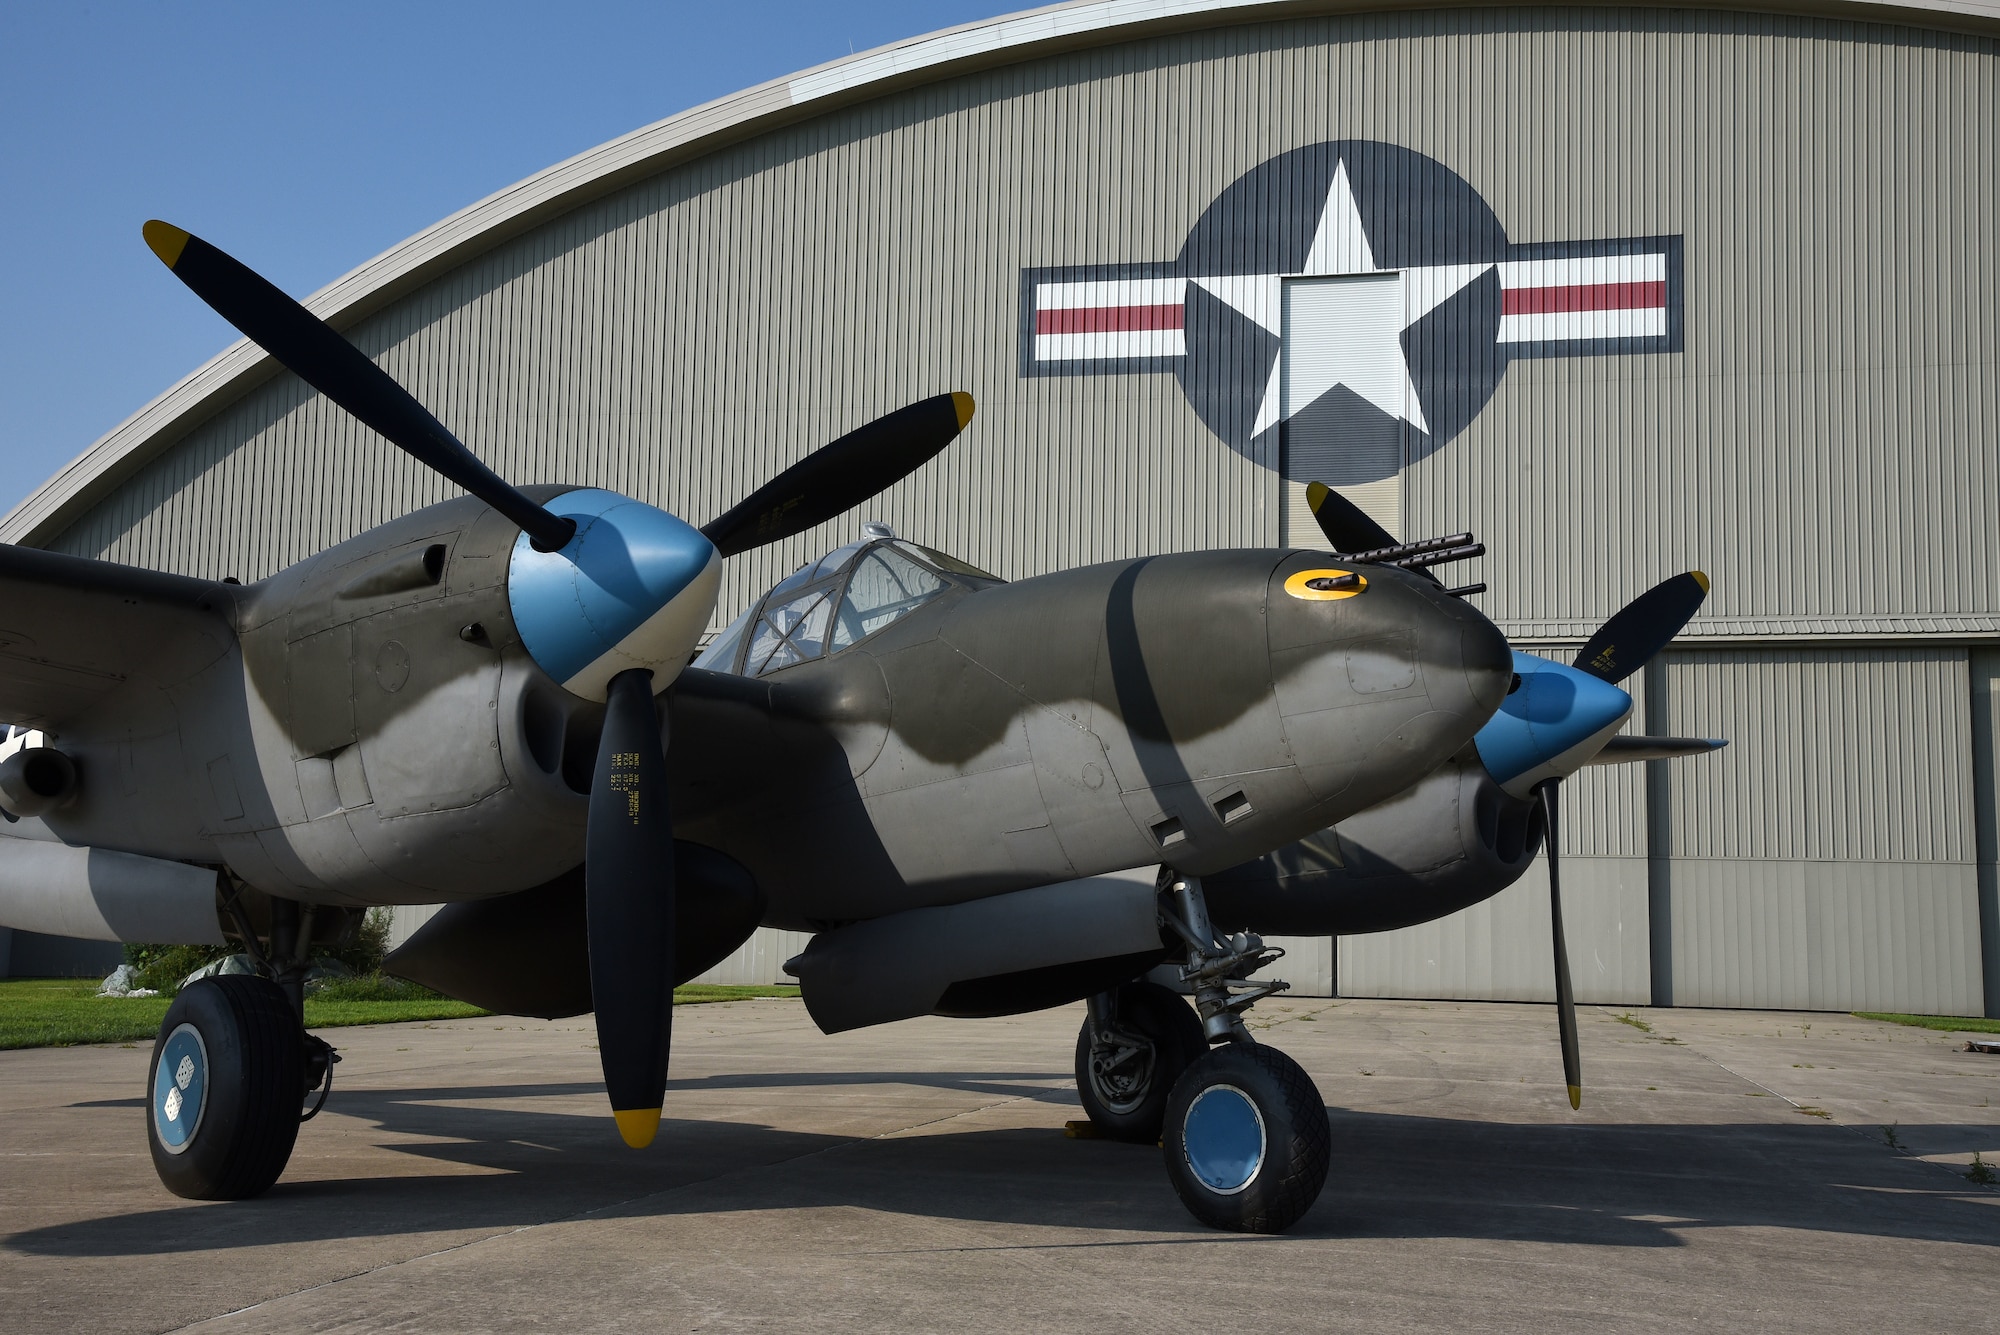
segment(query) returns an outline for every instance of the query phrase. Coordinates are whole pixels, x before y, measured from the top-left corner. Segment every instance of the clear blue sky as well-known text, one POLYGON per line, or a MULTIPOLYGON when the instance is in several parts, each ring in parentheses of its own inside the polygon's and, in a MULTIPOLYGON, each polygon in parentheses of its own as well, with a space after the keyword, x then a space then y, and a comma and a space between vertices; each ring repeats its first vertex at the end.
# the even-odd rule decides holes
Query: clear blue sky
POLYGON ((0 255, 0 513, 150 399, 233 340, 233 332, 173 280, 141 243, 141 222, 163 216, 224 246, 300 297, 451 212, 559 160, 691 106, 856 51, 1023 7, 1033 0, 855 0, 839 5, 760 0, 697 4, 406 0, 396 4, 18 2, 0 27, 0 255))

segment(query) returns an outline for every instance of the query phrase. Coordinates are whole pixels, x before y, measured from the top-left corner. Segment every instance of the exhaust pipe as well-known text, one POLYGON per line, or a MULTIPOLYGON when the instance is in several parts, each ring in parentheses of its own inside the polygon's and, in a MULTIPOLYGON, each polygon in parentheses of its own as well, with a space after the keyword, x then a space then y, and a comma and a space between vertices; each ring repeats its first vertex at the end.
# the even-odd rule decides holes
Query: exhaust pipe
POLYGON ((17 751, 0 761, 0 808, 15 819, 38 817, 67 805, 75 797, 78 783, 77 766, 71 758, 53 747, 40 746, 17 751))

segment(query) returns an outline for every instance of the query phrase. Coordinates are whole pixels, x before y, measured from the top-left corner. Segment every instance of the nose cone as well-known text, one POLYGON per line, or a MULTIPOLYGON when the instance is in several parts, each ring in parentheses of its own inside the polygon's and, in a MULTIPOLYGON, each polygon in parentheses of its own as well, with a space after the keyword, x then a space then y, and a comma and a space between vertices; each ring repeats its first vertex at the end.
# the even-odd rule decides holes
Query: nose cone
POLYGON ((671 514, 608 491, 583 489, 558 495, 548 508, 577 522, 577 534, 559 552, 537 552, 523 533, 511 553, 508 586, 510 606, 522 643, 541 668, 577 696, 604 701, 610 678, 630 668, 652 670, 655 693, 665 688, 685 665, 713 611, 720 578, 720 557, 713 545, 697 530, 671 514))
POLYGON ((1502 700, 1499 709, 1474 740, 1481 759, 1496 781, 1515 796, 1525 796, 1543 779, 1566 776, 1584 764, 1625 721, 1634 704, 1627 692, 1586 672, 1533 655, 1515 652, 1511 658, 1522 685, 1502 700))
POLYGON ((1347 570, 1320 553, 1296 553, 1278 565, 1267 601, 1274 688, 1285 737, 1308 788, 1331 805, 1320 814, 1328 823, 1413 783, 1464 747, 1504 699, 1514 671, 1505 638, 1478 610, 1417 575, 1390 568, 1363 565, 1347 570), (1355 572, 1367 581, 1362 588, 1336 581, 1355 572))

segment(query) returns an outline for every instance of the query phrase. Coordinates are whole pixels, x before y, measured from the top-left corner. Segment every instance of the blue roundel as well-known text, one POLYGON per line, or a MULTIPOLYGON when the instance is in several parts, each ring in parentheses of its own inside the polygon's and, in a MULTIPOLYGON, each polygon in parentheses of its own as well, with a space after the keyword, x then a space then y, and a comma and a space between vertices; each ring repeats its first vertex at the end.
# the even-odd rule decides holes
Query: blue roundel
POLYGON ((1188 1166, 1197 1178, 1212 1190, 1227 1195, 1242 1191, 1256 1178, 1266 1152, 1266 1137, 1262 1118, 1248 1094, 1232 1085, 1215 1085, 1203 1091, 1190 1105, 1182 1127, 1182 1142, 1188 1166))
POLYGON ((182 1023, 168 1036, 161 1050, 156 1069, 151 1102, 153 1124, 160 1144, 171 1154, 181 1153, 197 1133, 205 1106, 208 1058, 199 1033, 191 1024, 182 1023))
POLYGON ((1521 681, 1475 738, 1477 752, 1489 772, 1501 785, 1548 765, 1593 736, 1621 722, 1632 710, 1633 700, 1624 690, 1587 672, 1515 650, 1512 664, 1521 681))
POLYGON ((510 558, 508 588, 511 611, 524 646, 545 672, 576 694, 602 701, 609 678, 630 667, 654 671, 656 691, 665 687, 685 664, 712 613, 720 574, 720 556, 706 537, 679 518, 646 504, 600 489, 582 489, 558 495, 547 508, 578 523, 577 533, 560 551, 536 552, 525 532, 518 538, 510 558))

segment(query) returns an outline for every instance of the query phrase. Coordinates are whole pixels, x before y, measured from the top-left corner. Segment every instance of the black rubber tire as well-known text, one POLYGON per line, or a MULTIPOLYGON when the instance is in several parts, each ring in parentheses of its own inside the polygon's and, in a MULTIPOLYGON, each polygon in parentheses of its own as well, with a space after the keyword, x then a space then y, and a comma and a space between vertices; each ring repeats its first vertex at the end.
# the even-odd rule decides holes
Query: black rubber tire
POLYGON ((1208 1049, 1199 1018, 1189 1001, 1166 987, 1143 980, 1123 985, 1117 992, 1118 1027, 1152 1043, 1148 1069, 1135 1088, 1120 1094, 1092 1066, 1093 1029, 1088 1017, 1081 1028, 1076 1046, 1075 1069, 1079 1098, 1090 1121, 1107 1138, 1152 1145, 1159 1141, 1170 1094, 1181 1074, 1208 1049))
POLYGON ((1228 1043, 1209 1052, 1182 1074, 1169 1099, 1163 1143, 1167 1172, 1178 1194, 1194 1217, 1215 1228, 1241 1232, 1280 1233, 1291 1226, 1310 1209, 1324 1185, 1330 1162, 1330 1131, 1325 1108, 1313 1081, 1297 1063, 1276 1049, 1248 1043, 1228 1043), (1253 1104, 1263 1132, 1263 1152, 1246 1184, 1232 1191, 1217 1190, 1197 1174, 1187 1148, 1187 1122, 1198 1097, 1218 1087, 1235 1090, 1253 1104))
MULTIPOLYGON (((292 1153, 299 1130, 304 1078, 302 1031, 288 999, 276 983, 258 976, 232 975, 202 979, 182 989, 164 1016, 149 1066, 145 1116, 151 1156, 161 1181, 176 1195, 197 1200, 241 1200, 261 1195, 278 1179, 292 1153), (184 1025, 192 1028, 201 1040, 195 1056, 205 1057, 199 1108, 192 1114, 177 1097, 171 1113, 192 1119, 193 1133, 177 1153, 161 1138, 169 1092, 160 1082, 160 1061, 169 1039, 184 1025)), ((191 1087, 193 1066, 179 1089, 191 1087)), ((174 1071, 168 1071, 168 1086, 174 1085, 174 1071)), ((187 1056, 185 1040, 176 1047, 187 1056)))

